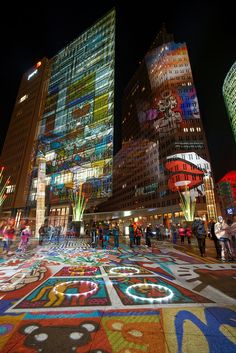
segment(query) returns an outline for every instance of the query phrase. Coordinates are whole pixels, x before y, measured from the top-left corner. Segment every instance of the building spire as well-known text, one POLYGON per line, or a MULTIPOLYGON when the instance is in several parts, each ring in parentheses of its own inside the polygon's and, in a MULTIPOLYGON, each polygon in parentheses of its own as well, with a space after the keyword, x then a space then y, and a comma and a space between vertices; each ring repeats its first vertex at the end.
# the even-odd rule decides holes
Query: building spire
POLYGON ((160 30, 156 36, 156 37, 151 46, 149 50, 151 50, 160 46, 165 43, 166 43, 170 42, 174 40, 173 34, 167 33, 166 27, 164 22, 163 22, 160 30))

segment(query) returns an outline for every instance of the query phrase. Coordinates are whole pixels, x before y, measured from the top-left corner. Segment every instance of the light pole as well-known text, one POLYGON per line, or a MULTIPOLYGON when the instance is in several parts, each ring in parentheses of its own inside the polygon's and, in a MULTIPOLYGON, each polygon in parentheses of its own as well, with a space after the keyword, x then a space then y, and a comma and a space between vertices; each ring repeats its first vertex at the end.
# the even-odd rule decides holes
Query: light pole
POLYGON ((39 237, 38 231, 42 224, 44 224, 45 218, 45 199, 46 175, 46 159, 44 155, 40 150, 37 155, 36 160, 38 167, 37 189, 36 198, 36 216, 35 237, 39 237))

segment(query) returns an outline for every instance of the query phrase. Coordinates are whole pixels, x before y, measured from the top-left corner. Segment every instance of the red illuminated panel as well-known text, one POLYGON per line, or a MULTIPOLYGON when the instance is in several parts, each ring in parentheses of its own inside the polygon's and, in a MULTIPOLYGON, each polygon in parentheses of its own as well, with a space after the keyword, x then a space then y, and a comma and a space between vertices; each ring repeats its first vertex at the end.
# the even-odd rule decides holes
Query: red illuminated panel
POLYGON ((199 169, 193 164, 185 160, 179 159, 174 159, 176 160, 171 160, 166 162, 165 165, 166 169, 168 169, 173 174, 169 177, 168 182, 168 188, 174 192, 178 190, 184 190, 185 186, 179 186, 178 189, 175 183, 178 182, 185 181, 189 181, 188 188, 191 189, 200 185, 204 182, 202 181, 204 173, 201 169, 199 169))

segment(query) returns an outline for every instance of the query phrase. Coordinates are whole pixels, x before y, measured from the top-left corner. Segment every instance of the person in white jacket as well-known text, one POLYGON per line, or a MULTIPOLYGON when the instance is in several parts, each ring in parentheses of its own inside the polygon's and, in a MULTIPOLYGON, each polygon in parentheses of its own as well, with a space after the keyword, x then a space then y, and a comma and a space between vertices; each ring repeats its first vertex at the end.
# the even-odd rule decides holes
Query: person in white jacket
POLYGON ((218 217, 218 221, 214 226, 214 230, 217 238, 218 238, 220 246, 221 246, 221 260, 225 262, 226 261, 230 259, 233 259, 233 252, 231 243, 231 239, 230 228, 221 215, 218 217))

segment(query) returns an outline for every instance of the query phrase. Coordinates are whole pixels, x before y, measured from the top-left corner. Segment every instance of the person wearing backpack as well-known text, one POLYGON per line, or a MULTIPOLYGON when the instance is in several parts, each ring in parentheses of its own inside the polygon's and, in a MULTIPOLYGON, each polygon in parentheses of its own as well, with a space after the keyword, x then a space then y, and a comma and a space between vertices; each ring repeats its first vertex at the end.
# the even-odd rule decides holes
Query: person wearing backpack
POLYGON ((196 236, 198 244, 198 246, 201 256, 202 257, 206 256, 205 251, 205 242, 207 234, 203 220, 200 217, 199 219, 195 219, 192 225, 192 231, 195 236, 196 236))

